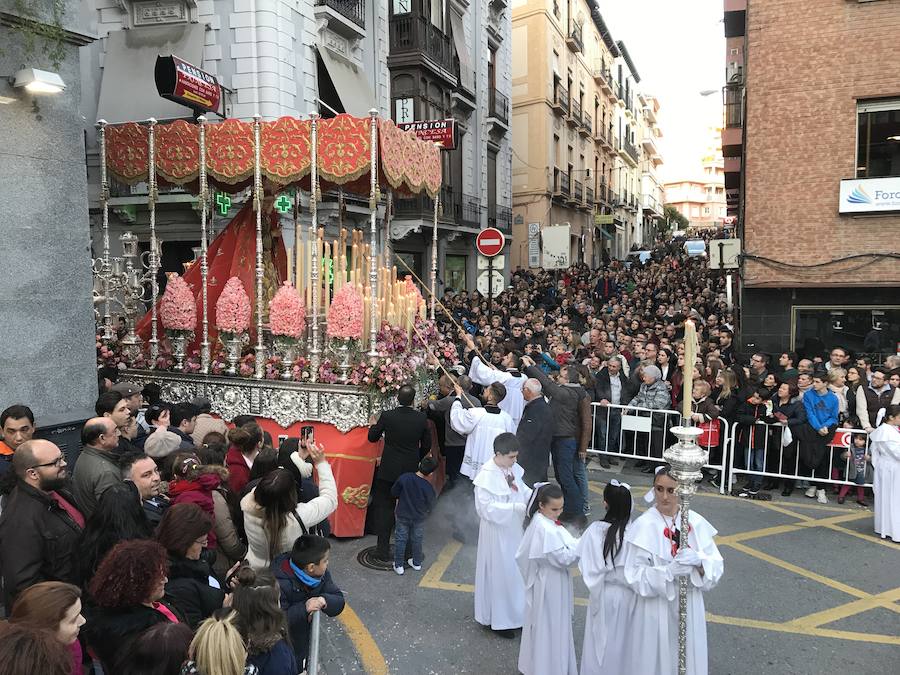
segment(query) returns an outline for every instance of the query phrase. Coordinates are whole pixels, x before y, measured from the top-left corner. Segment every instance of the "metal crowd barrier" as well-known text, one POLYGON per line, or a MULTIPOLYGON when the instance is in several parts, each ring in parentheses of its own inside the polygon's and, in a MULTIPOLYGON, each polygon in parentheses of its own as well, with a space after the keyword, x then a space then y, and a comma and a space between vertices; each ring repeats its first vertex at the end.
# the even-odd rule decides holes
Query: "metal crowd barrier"
POLYGON ((317 675, 318 671, 320 638, 321 618, 321 609, 312 613, 312 619, 310 629, 310 639, 309 654, 306 671, 310 675, 317 675))
MULTIPOLYGON (((750 474, 775 479, 805 480, 836 485, 858 485, 849 480, 849 474, 852 461, 852 454, 845 459, 840 456, 852 446, 852 437, 856 434, 866 434, 866 453, 869 451, 869 436, 865 430, 838 428, 827 444, 829 456, 827 477, 815 477, 812 470, 801 463, 801 443, 792 432, 793 440, 787 447, 782 445, 782 434, 774 432, 785 429, 785 425, 756 422, 754 427, 765 428, 765 436, 761 470, 752 470, 751 455, 751 440, 748 434, 741 434, 742 430, 749 429, 747 425, 734 424, 728 445, 734 450, 729 457, 729 474, 733 476, 743 474, 750 474), (833 469, 837 469, 843 475, 835 478, 833 469), (739 457, 743 462, 743 466, 736 466, 736 461, 739 457)), ((859 486, 871 488, 873 483, 866 481, 859 486)), ((869 472, 871 463, 867 463, 865 474, 869 472)))
MULTIPOLYGON (((594 402, 592 406, 592 434, 588 453, 639 460, 657 460, 661 462, 663 450, 677 440, 670 432, 671 428, 681 423, 681 412, 672 410, 654 410, 646 408, 594 402)), ((725 493, 725 473, 730 453, 729 441, 733 437, 731 426, 724 418, 718 418, 718 443, 714 443, 710 432, 697 441, 704 444, 712 459, 716 450, 721 448, 720 460, 716 463, 711 462, 704 467, 719 471, 721 481, 719 491, 725 493)))

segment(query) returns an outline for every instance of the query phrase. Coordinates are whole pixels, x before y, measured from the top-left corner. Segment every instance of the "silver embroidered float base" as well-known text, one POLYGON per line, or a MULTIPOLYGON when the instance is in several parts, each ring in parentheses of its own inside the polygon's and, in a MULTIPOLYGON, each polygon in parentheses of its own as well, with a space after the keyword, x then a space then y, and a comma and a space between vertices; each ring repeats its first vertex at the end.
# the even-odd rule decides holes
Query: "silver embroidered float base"
POLYGON ((210 400, 213 413, 230 422, 237 416, 246 414, 268 418, 285 428, 297 422, 306 421, 322 422, 334 425, 343 434, 355 428, 368 426, 369 417, 385 408, 395 407, 396 403, 389 400, 382 403, 382 399, 355 386, 261 380, 137 370, 126 370, 121 377, 140 384, 155 383, 161 387, 161 396, 164 401, 189 401, 195 397, 204 397, 210 400))

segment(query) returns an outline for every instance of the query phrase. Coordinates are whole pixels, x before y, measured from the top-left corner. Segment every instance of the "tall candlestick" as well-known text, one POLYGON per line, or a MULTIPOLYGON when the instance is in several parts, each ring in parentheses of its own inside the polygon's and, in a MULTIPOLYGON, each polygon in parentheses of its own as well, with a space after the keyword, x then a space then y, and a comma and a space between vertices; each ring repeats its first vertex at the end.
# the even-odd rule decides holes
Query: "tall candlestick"
POLYGON ((691 412, 693 376, 696 354, 696 331, 694 322, 688 318, 685 322, 684 351, 683 388, 682 414, 683 418, 690 418, 691 412))

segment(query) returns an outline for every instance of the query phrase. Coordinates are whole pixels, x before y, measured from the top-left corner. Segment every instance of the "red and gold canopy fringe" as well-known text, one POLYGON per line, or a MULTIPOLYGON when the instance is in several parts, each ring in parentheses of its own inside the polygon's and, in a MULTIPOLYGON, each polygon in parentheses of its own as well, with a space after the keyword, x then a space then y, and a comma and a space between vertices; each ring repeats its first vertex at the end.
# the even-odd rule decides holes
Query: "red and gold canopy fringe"
MULTIPOLYGON (((341 114, 334 118, 321 120, 318 124, 318 172, 323 185, 341 186, 350 192, 369 193, 370 150, 370 119, 341 114)), ((439 192, 442 177, 440 150, 435 144, 419 140, 413 132, 402 131, 389 120, 380 120, 378 124, 379 166, 379 184, 389 185, 398 193, 408 195, 426 192, 433 197, 439 192)), ((299 185, 311 172, 311 122, 283 116, 274 122, 262 122, 260 144, 261 170, 268 182, 280 187, 299 185)), ((253 177, 254 146, 253 123, 228 118, 224 122, 207 125, 207 171, 210 182, 223 190, 243 188, 253 177)), ((155 126, 156 173, 161 180, 174 185, 189 185, 197 180, 199 173, 199 133, 196 125, 181 120, 155 126)), ((107 162, 109 173, 119 182, 133 184, 146 180, 148 175, 148 132, 145 126, 134 122, 106 128, 107 162)))

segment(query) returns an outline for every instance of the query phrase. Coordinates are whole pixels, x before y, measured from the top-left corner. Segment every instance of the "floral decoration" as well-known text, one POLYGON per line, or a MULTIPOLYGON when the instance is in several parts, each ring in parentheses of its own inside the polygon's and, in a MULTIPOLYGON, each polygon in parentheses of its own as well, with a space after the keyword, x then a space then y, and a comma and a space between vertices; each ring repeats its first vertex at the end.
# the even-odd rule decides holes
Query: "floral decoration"
POLYGON ((196 302, 192 290, 183 277, 174 273, 169 279, 166 285, 166 289, 160 301, 160 317, 162 325, 166 330, 190 332, 195 330, 197 322, 196 302))
POLYGON ((216 327, 221 332, 236 334, 246 332, 249 327, 251 315, 251 307, 250 300, 239 278, 231 277, 226 284, 216 303, 216 327))
POLYGON ((363 309, 363 299, 357 289, 351 284, 343 285, 335 295, 330 308, 327 321, 326 333, 328 337, 339 339, 358 339, 362 337, 363 309))
POLYGON ((269 306, 269 317, 271 334, 279 338, 285 338, 296 340, 302 336, 305 329, 305 315, 306 311, 305 304, 292 284, 285 282, 274 296, 269 306))

